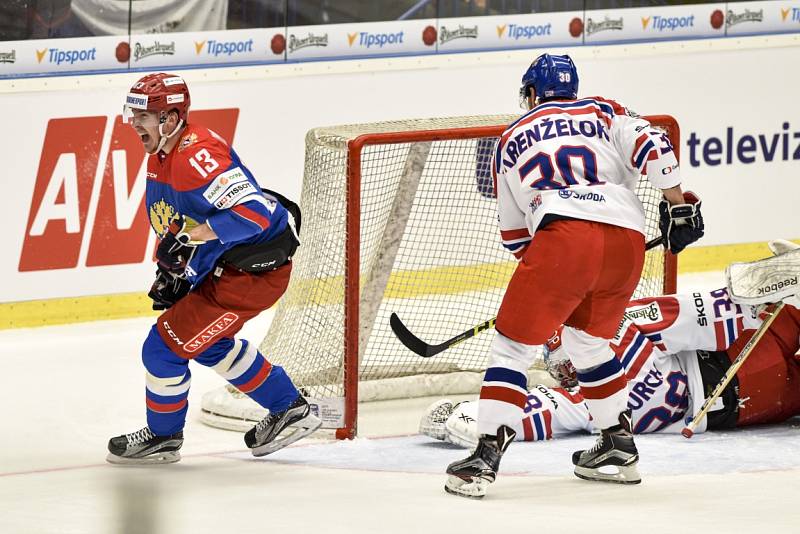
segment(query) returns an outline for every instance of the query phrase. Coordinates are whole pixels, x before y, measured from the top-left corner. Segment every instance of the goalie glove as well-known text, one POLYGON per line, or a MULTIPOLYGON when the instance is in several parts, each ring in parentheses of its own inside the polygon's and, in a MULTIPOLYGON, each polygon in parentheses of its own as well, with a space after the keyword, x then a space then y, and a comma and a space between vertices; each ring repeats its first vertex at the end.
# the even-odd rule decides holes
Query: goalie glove
POLYGON ((701 200, 692 192, 688 191, 684 193, 685 204, 672 205, 664 198, 659 205, 660 220, 659 224, 665 247, 674 254, 681 252, 685 247, 701 238, 704 234, 704 224, 701 212, 701 200))
POLYGON ((172 274, 162 270, 158 269, 156 273, 156 279, 152 285, 147 296, 153 300, 153 310, 159 311, 168 309, 187 294, 191 288, 191 283, 184 278, 172 274))
POLYGON ((161 241, 156 251, 156 258, 158 263, 159 269, 168 273, 178 276, 184 276, 186 268, 191 260, 196 249, 196 245, 190 244, 191 239, 189 235, 185 230, 185 221, 182 216, 172 221, 166 234, 161 241))

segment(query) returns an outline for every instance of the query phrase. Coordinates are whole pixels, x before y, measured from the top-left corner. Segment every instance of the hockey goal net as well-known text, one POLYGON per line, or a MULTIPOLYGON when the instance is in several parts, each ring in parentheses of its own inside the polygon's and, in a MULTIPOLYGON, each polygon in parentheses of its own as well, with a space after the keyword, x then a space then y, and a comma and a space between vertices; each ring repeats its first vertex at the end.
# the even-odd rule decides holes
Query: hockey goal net
MULTIPOLYGON (((436 344, 494 316, 516 262, 501 245, 496 218, 496 203, 489 165, 497 138, 517 115, 414 120, 318 128, 307 133, 304 179, 300 204, 303 210, 302 245, 295 257, 291 283, 280 303, 260 350, 273 362, 283 366, 340 439, 356 435, 358 401, 478 392, 492 335, 483 333, 427 360, 407 350, 390 331, 389 316, 395 311, 417 336, 436 344)), ((206 393, 202 403, 204 421, 217 427, 244 429, 265 415, 261 408, 229 386, 206 393)), ((676 259, 659 247, 649 251, 636 296, 675 292, 676 259)), ((648 241, 658 236, 658 202, 662 195, 642 176, 637 191, 646 209, 648 241)), ((671 116, 646 116, 653 125, 666 131, 677 151, 680 145, 678 124, 671 116)))

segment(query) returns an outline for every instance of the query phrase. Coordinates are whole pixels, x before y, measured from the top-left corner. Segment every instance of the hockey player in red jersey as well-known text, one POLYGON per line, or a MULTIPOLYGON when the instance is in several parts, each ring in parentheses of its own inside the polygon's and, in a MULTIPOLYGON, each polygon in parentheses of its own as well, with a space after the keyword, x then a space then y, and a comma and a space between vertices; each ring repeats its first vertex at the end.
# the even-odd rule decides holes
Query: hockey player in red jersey
POLYGON ((447 466, 446 492, 473 498, 484 497, 487 485, 495 480, 501 457, 513 439, 527 401, 526 373, 534 357, 535 346, 543 344, 557 327, 564 323, 563 342, 577 371, 586 404, 602 434, 593 448, 573 454, 576 475, 585 479, 624 483, 639 483, 638 454, 633 440, 624 369, 608 346, 640 277, 644 256, 644 210, 634 190, 640 175, 645 173, 653 185, 663 191, 665 198, 660 207, 662 235, 666 246, 675 254, 704 234, 698 199, 681 191, 678 163, 668 137, 618 103, 599 97, 578 99, 578 73, 569 56, 544 55, 538 57, 523 76, 520 94, 529 111, 506 129, 499 140, 492 163, 502 242, 520 261, 508 285, 497 317, 496 330, 479 400, 478 431, 481 435, 476 450, 467 458, 447 466))
MULTIPOLYGON (((629 385, 627 404, 632 413, 632 429, 635 434, 655 432, 680 433, 687 418, 698 411, 707 396, 717 385, 727 369, 762 321, 758 307, 736 305, 729 297, 726 289, 638 299, 630 302, 616 335, 609 344, 623 368, 629 385)), ((800 348, 800 310, 788 304, 776 318, 712 410, 698 428, 698 432, 759 424, 776 423, 800 414, 800 363, 797 353, 800 348)), ((561 387, 538 384, 529 389, 523 417, 513 428, 524 441, 545 440, 568 434, 595 429, 572 366, 561 343, 559 330, 545 345, 545 361, 548 371, 561 387)), ((475 447, 479 437, 476 420, 478 410, 476 402, 453 403, 444 398, 430 406, 421 420, 420 431, 425 435, 467 447, 475 447)))
POLYGON ((109 463, 162 463, 179 461, 191 378, 188 362, 194 360, 217 371, 226 380, 269 410, 269 414, 245 435, 245 442, 256 456, 269 454, 317 430, 322 425, 282 368, 267 361, 254 344, 234 337, 244 323, 275 303, 288 286, 292 255, 299 244, 293 222, 300 217, 297 206, 277 193, 262 189, 233 149, 217 133, 188 120, 190 96, 185 80, 172 74, 148 74, 135 83, 127 95, 123 118, 133 126, 149 156, 147 164, 146 207, 152 227, 161 240, 157 250, 158 273, 149 293, 157 310, 167 310, 158 317, 143 345, 142 358, 146 371, 147 427, 109 440, 109 463))

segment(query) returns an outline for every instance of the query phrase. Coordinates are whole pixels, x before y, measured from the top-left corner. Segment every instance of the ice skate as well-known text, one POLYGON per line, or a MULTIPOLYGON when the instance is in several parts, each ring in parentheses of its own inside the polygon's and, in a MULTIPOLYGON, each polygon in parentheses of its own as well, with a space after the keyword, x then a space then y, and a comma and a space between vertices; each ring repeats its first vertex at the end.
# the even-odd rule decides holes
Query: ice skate
POLYGON ((451 494, 469 498, 480 499, 485 496, 488 485, 495 481, 501 458, 503 454, 513 440, 516 434, 514 430, 504 425, 499 427, 496 436, 484 435, 479 439, 477 447, 471 455, 463 460, 450 464, 447 469, 448 478, 445 485, 445 491, 451 494))
POLYGON ((428 407, 420 421, 419 429, 419 433, 438 440, 445 440, 446 434, 445 423, 456 407, 450 399, 442 399, 435 402, 428 407))
POLYGON ((322 426, 322 421, 312 413, 309 405, 303 397, 299 396, 285 411, 270 413, 245 434, 244 438, 246 445, 250 448, 253 455, 258 457, 267 455, 281 449, 318 430, 322 426))
POLYGON ((639 484, 641 480, 637 467, 639 457, 633 438, 633 434, 631 430, 631 412, 628 410, 620 414, 619 420, 620 424, 603 430, 596 444, 591 449, 573 452, 572 462, 575 466, 574 474, 581 479, 625 484, 639 484))
POLYGON ((181 458, 179 451, 183 443, 183 431, 167 436, 155 436, 148 426, 136 432, 115 437, 109 440, 107 461, 114 464, 140 465, 178 462, 181 458))

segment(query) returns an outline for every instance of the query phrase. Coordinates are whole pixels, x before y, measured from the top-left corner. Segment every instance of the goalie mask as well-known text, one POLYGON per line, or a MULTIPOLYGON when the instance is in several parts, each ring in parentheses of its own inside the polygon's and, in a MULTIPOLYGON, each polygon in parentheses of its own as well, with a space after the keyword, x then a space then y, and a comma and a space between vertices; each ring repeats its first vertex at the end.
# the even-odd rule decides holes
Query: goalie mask
POLYGON ((530 89, 534 88, 536 100, 533 104, 538 104, 554 98, 577 99, 579 80, 577 70, 569 55, 557 55, 543 54, 536 58, 522 77, 520 92, 520 104, 523 108, 527 108, 527 98, 530 94, 530 89))
POLYGON ((146 111, 155 113, 155 123, 147 126, 157 126, 160 138, 155 153, 162 149, 167 140, 178 133, 187 120, 190 103, 190 97, 187 85, 181 77, 165 73, 155 73, 144 76, 133 85, 127 95, 122 114, 123 122, 131 124, 134 114, 137 110, 146 111), (169 113, 174 111, 178 115, 178 124, 169 134, 163 130, 169 113))
POLYGON ((577 375, 576 370, 562 346, 561 339, 563 328, 562 324, 548 340, 543 347, 543 356, 547 372, 564 388, 571 388, 578 385, 577 375))

